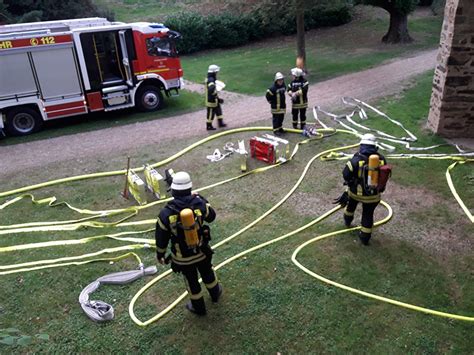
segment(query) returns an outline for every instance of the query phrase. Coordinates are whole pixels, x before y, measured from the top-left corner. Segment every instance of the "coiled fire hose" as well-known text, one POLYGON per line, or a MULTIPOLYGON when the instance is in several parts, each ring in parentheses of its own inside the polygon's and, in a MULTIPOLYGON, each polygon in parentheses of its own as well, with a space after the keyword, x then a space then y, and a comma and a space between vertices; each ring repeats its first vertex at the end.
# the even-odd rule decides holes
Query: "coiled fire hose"
MULTIPOLYGON (((31 231, 50 230, 47 228, 58 228, 54 230, 71 230, 88 224, 96 228, 100 228, 104 225, 120 227, 155 223, 156 219, 133 222, 124 222, 133 216, 128 216, 118 222, 109 223, 88 221, 88 218, 74 221, 61 221, 45 223, 39 222, 33 225, 16 225, 13 229, 9 226, 1 226, 0 234, 16 233, 20 230, 31 231)), ((89 262, 115 260, 127 257, 135 253, 130 253, 114 258, 103 258, 79 262, 71 260, 78 260, 107 253, 111 253, 122 250, 130 250, 138 248, 143 248, 145 244, 136 244, 123 247, 106 249, 99 252, 76 257, 64 258, 46 261, 18 264, 0 268, 0 270, 11 269, 6 272, 0 272, 0 275, 13 272, 21 272, 34 270, 45 267, 55 267, 69 265, 78 265, 89 262)), ((296 189, 301 182, 310 164, 318 157, 324 157, 331 160, 330 154, 337 150, 349 149, 354 146, 333 149, 319 154, 312 158, 299 180, 286 196, 276 205, 256 220, 238 232, 215 245, 217 247, 231 240, 244 232, 262 220, 282 204, 296 189)), ((430 158, 435 159, 451 159, 457 161, 448 167, 446 174, 449 186, 456 199, 472 222, 474 222, 472 215, 462 201, 455 189, 449 172, 458 164, 463 164, 474 161, 474 159, 468 159, 471 155, 461 153, 453 155, 446 154, 430 158)), ((182 295, 163 311, 156 316, 145 322, 140 321, 132 312, 137 299, 151 286, 171 273, 170 269, 153 280, 137 293, 130 304, 129 310, 132 318, 138 325, 145 326, 159 319, 172 309, 186 294, 182 295)), ((382 297, 362 291, 356 290, 359 294, 396 305, 422 312, 459 320, 474 321, 474 317, 468 317, 431 310, 382 297)), ((320 221, 340 209, 335 207, 311 223, 283 236, 274 239, 251 248, 228 259, 215 267, 217 269, 249 253, 286 238, 320 221)), ((71 178, 61 179, 46 183, 0 193, 0 197, 7 196, 65 182, 126 173, 124 171, 85 175, 71 178)), ((303 247, 318 240, 359 228, 357 227, 325 234, 305 243, 296 250, 292 258, 293 262, 303 270, 322 281, 352 292, 355 290, 313 273, 297 262, 296 256, 303 247)), ((196 143, 167 159, 154 165, 155 167, 163 165, 175 159, 203 143, 221 136, 239 132, 257 130, 271 130, 266 127, 256 127, 225 131, 196 143)), ((100 218, 122 213, 131 212, 135 215, 140 209, 149 207, 166 201, 156 201, 158 203, 118 210, 99 211, 81 210, 68 205, 67 206, 79 213, 92 214, 94 218, 100 218)), ((53 246, 55 242, 45 242, 26 245, 1 248, 0 252, 27 249, 31 247, 46 247, 53 246)), ((100 237, 103 238, 108 237, 119 240, 134 241, 135 238, 119 238, 118 234, 84 238, 88 242, 100 237)), ((389 220, 392 214, 390 207, 383 201, 382 205, 388 209, 389 213, 387 217, 375 224, 379 225, 389 220)), ((351 130, 337 130, 338 133, 347 133, 355 135, 361 135, 351 130)), ((403 156, 399 158, 424 158, 413 154, 403 156)), ((329 128, 318 130, 323 133, 337 131, 329 128)), ((10 201, 0 206, 0 210, 15 202, 10 201)), ((228 182, 247 175, 243 174, 237 177, 226 180, 228 182)), ((55 201, 50 200, 42 203, 48 203, 53 207, 55 201)), ((337 159, 348 159, 341 154, 337 159)), ((213 187, 225 182, 221 182, 205 188, 213 187)), ((262 169, 266 170, 275 166, 270 166, 262 169)), ((136 234, 137 232, 123 232, 125 233, 136 234)), ((144 234, 150 230, 138 232, 144 234)), ((293 132, 300 132, 296 130, 287 130, 293 132)), ((152 240, 145 240, 153 244, 152 240)), ((27 195, 34 200, 33 196, 27 195)), ((18 198, 25 198, 25 195, 18 198)))
POLYGON ((89 298, 90 294, 97 290, 102 284, 109 284, 124 285, 132 282, 142 277, 155 274, 157 270, 156 266, 152 266, 144 268, 143 264, 139 264, 139 270, 134 270, 122 272, 119 272, 103 276, 99 278, 84 288, 79 297, 79 302, 86 315, 94 321, 101 322, 111 320, 114 318, 114 310, 112 306, 106 302, 91 300, 89 298))

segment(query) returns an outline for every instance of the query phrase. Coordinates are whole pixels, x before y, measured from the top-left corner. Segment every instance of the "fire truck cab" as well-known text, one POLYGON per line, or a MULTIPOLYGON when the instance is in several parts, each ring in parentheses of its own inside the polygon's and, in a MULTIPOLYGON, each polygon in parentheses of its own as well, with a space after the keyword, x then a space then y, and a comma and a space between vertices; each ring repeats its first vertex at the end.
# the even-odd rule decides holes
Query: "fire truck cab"
POLYGON ((96 111, 109 111, 138 106, 141 111, 151 111, 159 109, 163 103, 163 93, 169 96, 183 87, 183 73, 175 44, 180 35, 161 24, 142 22, 126 24, 119 22, 110 22, 104 18, 87 18, 0 26, 0 125, 9 135, 24 135, 32 133, 40 129, 44 121, 96 111))

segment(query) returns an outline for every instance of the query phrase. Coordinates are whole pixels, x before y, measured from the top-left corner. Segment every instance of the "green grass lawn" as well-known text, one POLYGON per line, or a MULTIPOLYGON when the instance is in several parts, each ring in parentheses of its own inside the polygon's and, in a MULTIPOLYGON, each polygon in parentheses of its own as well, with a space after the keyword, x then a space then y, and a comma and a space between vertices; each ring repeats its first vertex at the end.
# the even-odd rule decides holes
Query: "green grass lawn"
MULTIPOLYGON (((309 72, 308 79, 312 82, 317 82, 341 75, 366 69, 376 66, 387 60, 405 56, 420 50, 434 48, 438 45, 442 21, 441 17, 431 16, 410 18, 409 23, 410 32, 415 40, 411 45, 385 45, 381 43, 381 38, 387 30, 388 18, 368 17, 360 18, 346 25, 332 28, 309 31, 306 36, 307 66, 309 72)), ((222 67, 219 78, 228 84, 226 90, 255 95, 263 95, 267 87, 271 85, 275 72, 280 71, 288 75, 291 68, 295 66, 296 50, 296 40, 294 36, 278 37, 269 40, 234 49, 209 51, 189 56, 182 56, 182 63, 185 79, 197 82, 203 82, 209 64, 215 63, 222 67)))
POLYGON ((163 0, 159 1, 153 0, 93 0, 93 2, 99 6, 107 8, 113 12, 117 21, 132 22, 137 21, 162 22, 169 15, 186 9, 192 1, 175 1, 163 0))
MULTIPOLYGON (((2 276, 0 328, 17 328, 22 335, 48 334, 51 340, 38 340, 27 346, 9 346, 0 344, 0 352, 107 353, 153 352, 166 353, 277 353, 339 352, 372 353, 472 353, 472 324, 430 316, 363 298, 323 284, 309 277, 294 266, 290 259, 295 248, 309 238, 343 228, 341 212, 322 223, 286 240, 250 254, 218 271, 225 291, 221 304, 212 305, 207 298, 209 313, 206 318, 196 318, 184 310, 183 303, 157 323, 147 328, 139 328, 130 321, 127 310, 132 297, 145 283, 145 279, 126 286, 104 286, 91 297, 113 303, 117 315, 114 321, 101 325, 93 323, 82 312, 76 299, 83 287, 104 274, 136 268, 136 264, 131 258, 114 264, 97 263, 2 276)), ((391 222, 375 231, 372 245, 367 248, 360 245, 355 234, 332 237, 304 249, 298 259, 307 267, 331 279, 388 297, 439 310, 472 316, 474 312, 472 236, 474 229, 451 196, 444 179, 444 172, 450 162, 436 162, 392 160, 394 172, 385 196, 396 214, 391 222)), ((343 134, 302 146, 294 160, 280 167, 203 192, 217 210, 218 216, 213 228, 213 243, 217 243, 248 224, 280 200, 295 183, 310 158, 322 150, 356 142, 355 138, 343 134)), ((219 263, 234 254, 298 228, 333 207, 331 202, 343 189, 340 173, 344 165, 342 161, 323 162, 316 161, 298 190, 284 205, 263 221, 233 241, 216 250, 215 263, 219 263)), ((38 197, 54 196, 83 208, 101 209, 126 207, 133 203, 118 197, 124 183, 119 176, 66 184, 34 191, 38 197)), ((431 74, 418 77, 417 83, 398 98, 389 98, 378 105, 383 111, 402 122, 420 137, 420 145, 440 142, 439 138, 425 132, 422 127, 428 113, 431 88, 431 74)), ((239 164, 235 156, 216 163, 207 163, 205 156, 229 141, 250 137, 252 133, 242 133, 209 142, 170 164, 176 172, 183 169, 192 173, 194 187, 204 186, 239 174, 239 164)), ((81 217, 62 207, 53 208, 34 206, 29 201, 23 201, 0 212, 0 225, 33 221, 62 220, 81 217)), ((126 243, 102 241, 71 247, 64 246, 29 251, 2 253, 2 265, 82 254, 126 243)), ((181 277, 175 275, 153 287, 139 302, 136 311, 141 320, 151 317, 172 301, 184 288, 181 277)), ((0 246, 52 240, 72 239, 117 232, 114 228, 95 229, 89 228, 73 232, 20 233, 0 237, 0 246)), ((3 182, 2 191, 24 185, 67 175, 71 167, 63 163, 45 170, 23 171, 13 180, 3 182)), ((195 141, 190 141, 136 149, 131 155, 135 162, 158 162, 195 141)), ((472 164, 453 171, 455 185, 472 210, 474 195, 468 179, 472 174, 472 164)), ((90 160, 81 167, 84 171, 115 170, 123 167, 124 156, 101 157, 100 166, 90 160)), ((155 265, 154 251, 142 250, 137 252, 147 265, 155 265)), ((135 220, 155 217, 160 208, 144 210, 135 220)), ((394 134, 399 131, 373 119, 369 124, 394 134)), ((302 139, 299 135, 287 135, 293 143, 302 139)), ((265 165, 250 160, 250 169, 265 165)), ((381 218, 385 213, 380 206, 375 217, 381 218)))

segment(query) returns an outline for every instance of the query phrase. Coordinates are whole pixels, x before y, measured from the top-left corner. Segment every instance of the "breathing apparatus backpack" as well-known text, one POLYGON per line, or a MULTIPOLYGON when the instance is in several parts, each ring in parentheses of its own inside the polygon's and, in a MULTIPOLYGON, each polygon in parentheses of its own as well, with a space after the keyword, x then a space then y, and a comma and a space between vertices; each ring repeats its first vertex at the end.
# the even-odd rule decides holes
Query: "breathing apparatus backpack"
POLYGON ((181 227, 184 231, 186 245, 191 249, 196 249, 200 244, 200 240, 198 232, 198 228, 199 224, 193 212, 190 208, 186 208, 180 211, 179 218, 181 223, 181 227))
POLYGON ((179 233, 179 229, 183 230, 185 244, 188 249, 196 251, 205 244, 210 238, 210 232, 209 227, 203 225, 202 217, 202 213, 200 209, 184 208, 180 210, 173 206, 167 206, 175 213, 169 217, 170 225, 173 234, 178 237, 182 233, 179 233))
POLYGON ((374 195, 384 191, 387 183, 391 175, 392 168, 391 165, 387 164, 382 160, 380 160, 379 154, 371 154, 368 158, 362 154, 358 154, 363 158, 359 162, 359 176, 358 195, 359 193, 359 185, 364 189, 364 195, 374 195))

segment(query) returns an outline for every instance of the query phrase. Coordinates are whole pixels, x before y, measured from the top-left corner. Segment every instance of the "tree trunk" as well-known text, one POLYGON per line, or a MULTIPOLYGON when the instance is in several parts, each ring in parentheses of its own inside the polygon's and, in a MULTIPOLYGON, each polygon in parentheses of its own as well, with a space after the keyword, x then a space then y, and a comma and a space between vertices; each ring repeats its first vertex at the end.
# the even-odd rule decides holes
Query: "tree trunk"
POLYGON ((297 55, 296 66, 301 69, 305 70, 306 57, 305 44, 305 40, 304 17, 304 0, 297 0, 296 5, 296 11, 297 33, 297 55))
POLYGON ((409 43, 413 41, 412 37, 409 35, 408 28, 408 15, 403 15, 396 11, 390 11, 390 24, 389 29, 386 35, 382 38, 382 42, 387 43, 409 43))

